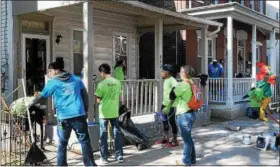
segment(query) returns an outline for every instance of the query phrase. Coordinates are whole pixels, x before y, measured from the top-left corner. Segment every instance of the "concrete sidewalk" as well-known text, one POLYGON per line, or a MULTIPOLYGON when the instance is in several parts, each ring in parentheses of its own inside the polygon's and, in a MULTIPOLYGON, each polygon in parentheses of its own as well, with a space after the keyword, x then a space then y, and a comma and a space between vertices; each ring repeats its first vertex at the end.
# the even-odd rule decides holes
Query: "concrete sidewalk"
MULTIPOLYGON (((202 165, 258 165, 269 165, 278 166, 280 161, 279 158, 279 152, 270 151, 262 151, 255 148, 255 141, 258 134, 270 132, 279 132, 279 126, 275 123, 271 121, 270 123, 265 123, 258 120, 254 120, 246 118, 240 118, 231 122, 243 127, 241 131, 238 132, 230 131, 224 128, 228 122, 217 123, 213 123, 207 126, 194 128, 193 131, 193 136, 196 148, 197 162, 196 166, 202 165), (243 134, 251 134, 253 145, 243 145, 242 140, 243 134)), ((112 155, 112 159, 109 159, 110 162, 109 166, 123 166, 121 165, 137 166, 154 165, 161 166, 166 165, 171 166, 175 166, 175 161, 181 159, 183 144, 181 140, 178 147, 171 149, 161 145, 154 145, 149 149, 138 152, 135 146, 128 146, 124 148, 124 156, 125 162, 121 164, 116 163, 112 155)), ((82 156, 68 151, 68 165, 83 165, 82 156)), ((45 152, 45 153, 52 163, 56 165, 56 147, 50 145, 45 148, 50 151, 45 152)), ((100 164, 99 159, 100 155, 99 153, 95 153, 96 164, 100 164)))

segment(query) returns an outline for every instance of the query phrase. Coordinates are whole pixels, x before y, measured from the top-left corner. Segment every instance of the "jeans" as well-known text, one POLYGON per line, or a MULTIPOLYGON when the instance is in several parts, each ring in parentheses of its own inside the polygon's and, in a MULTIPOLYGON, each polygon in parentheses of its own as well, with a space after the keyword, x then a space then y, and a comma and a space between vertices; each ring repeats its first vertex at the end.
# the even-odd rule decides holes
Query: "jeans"
POLYGON ((194 144, 191 134, 192 126, 196 119, 195 113, 190 111, 179 115, 178 114, 176 120, 179 127, 180 134, 183 140, 184 144, 183 158, 182 161, 187 165, 191 165, 191 164, 196 162, 196 156, 194 144))
POLYGON ((107 160, 108 158, 108 142, 107 144, 108 134, 107 129, 109 121, 110 121, 111 125, 113 129, 115 144, 116 159, 117 158, 123 158, 123 149, 122 142, 121 133, 119 125, 118 118, 114 118, 112 119, 100 119, 99 122, 100 126, 100 130, 101 150, 101 155, 102 159, 107 160))
POLYGON ((72 129, 75 131, 77 137, 82 149, 83 161, 85 166, 96 166, 93 155, 93 153, 89 136, 88 130, 88 126, 85 115, 80 117, 70 118, 71 119, 58 120, 57 132, 59 140, 58 148, 57 161, 57 165, 60 166, 67 166, 67 149, 68 141, 70 137, 72 129))
MULTIPOLYGON (((163 128, 164 132, 168 132, 169 130, 169 123, 170 125, 172 130, 172 134, 177 135, 177 130, 178 132, 177 128, 175 114, 175 109, 176 108, 172 107, 171 106, 170 111, 167 117, 168 118, 170 118, 166 121, 163 121, 163 128)), ((165 107, 163 104, 161 107, 161 109, 162 111, 165 107)))

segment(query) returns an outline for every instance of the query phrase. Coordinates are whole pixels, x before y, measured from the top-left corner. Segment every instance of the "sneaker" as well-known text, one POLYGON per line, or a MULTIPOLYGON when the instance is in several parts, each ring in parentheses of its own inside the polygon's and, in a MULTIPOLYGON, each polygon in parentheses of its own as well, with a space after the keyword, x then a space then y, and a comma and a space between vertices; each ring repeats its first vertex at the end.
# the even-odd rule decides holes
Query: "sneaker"
POLYGON ((157 141, 156 144, 166 144, 168 140, 167 138, 163 137, 162 139, 157 141))
POLYGON ((170 148, 175 147, 179 145, 177 140, 175 141, 176 140, 172 140, 172 141, 167 143, 167 147, 170 148))
POLYGON ((123 163, 124 161, 123 157, 118 157, 117 160, 118 163, 123 163))
POLYGON ((190 166, 186 164, 182 161, 182 160, 176 160, 176 165, 179 166, 190 166))
POLYGON ((108 164, 110 162, 106 159, 100 158, 101 163, 104 165, 104 164, 108 164))

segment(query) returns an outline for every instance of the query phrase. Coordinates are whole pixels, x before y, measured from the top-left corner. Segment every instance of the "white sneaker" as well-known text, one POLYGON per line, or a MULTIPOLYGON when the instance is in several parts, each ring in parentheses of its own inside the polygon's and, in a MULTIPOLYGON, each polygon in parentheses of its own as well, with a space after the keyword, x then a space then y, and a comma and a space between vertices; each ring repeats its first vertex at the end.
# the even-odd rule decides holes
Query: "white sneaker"
POLYGON ((109 161, 105 159, 104 160, 101 156, 100 161, 103 165, 104 165, 109 163, 109 161))

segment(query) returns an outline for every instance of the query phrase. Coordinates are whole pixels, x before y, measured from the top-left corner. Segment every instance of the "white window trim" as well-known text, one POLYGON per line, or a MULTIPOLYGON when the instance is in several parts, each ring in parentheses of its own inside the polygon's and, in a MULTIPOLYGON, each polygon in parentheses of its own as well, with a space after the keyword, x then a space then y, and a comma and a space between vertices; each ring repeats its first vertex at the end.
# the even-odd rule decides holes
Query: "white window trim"
POLYGON ((265 1, 261 0, 259 2, 259 9, 260 7, 259 12, 262 14, 264 14, 264 9, 263 11, 264 6, 264 2, 265 1))
POLYGON ((256 10, 254 8, 255 3, 254 5, 254 0, 250 0, 250 5, 252 6, 250 6, 252 10, 256 10))
MULTIPOLYGON (((207 56, 209 57, 208 58, 216 59, 216 42, 217 34, 215 35, 210 38, 207 39, 212 41, 212 57, 207 56)), ((198 43, 200 38, 201 40, 201 30, 198 30, 196 31, 197 35, 197 41, 198 43)), ((198 53, 197 51, 197 53, 198 57, 201 58, 201 57, 198 53)))
POLYGON ((70 26, 70 51, 71 59, 70 57, 71 63, 71 68, 70 66, 71 73, 74 73, 74 60, 73 45, 73 32, 76 31, 81 31, 83 34, 83 28, 81 27, 74 26, 70 26))
POLYGON ((131 56, 132 50, 130 49, 132 49, 131 45, 132 35, 131 33, 119 32, 114 31, 112 35, 113 44, 112 51, 113 54, 112 59, 112 70, 110 71, 114 72, 114 68, 113 68, 115 65, 116 64, 115 59, 116 55, 115 57, 115 35, 124 36, 128 37, 127 38, 127 43, 126 47, 127 51, 127 60, 126 64, 127 68, 126 73, 127 71, 126 78, 131 78, 132 75, 131 72, 132 67, 131 66, 132 63, 130 62, 132 61, 131 56))

